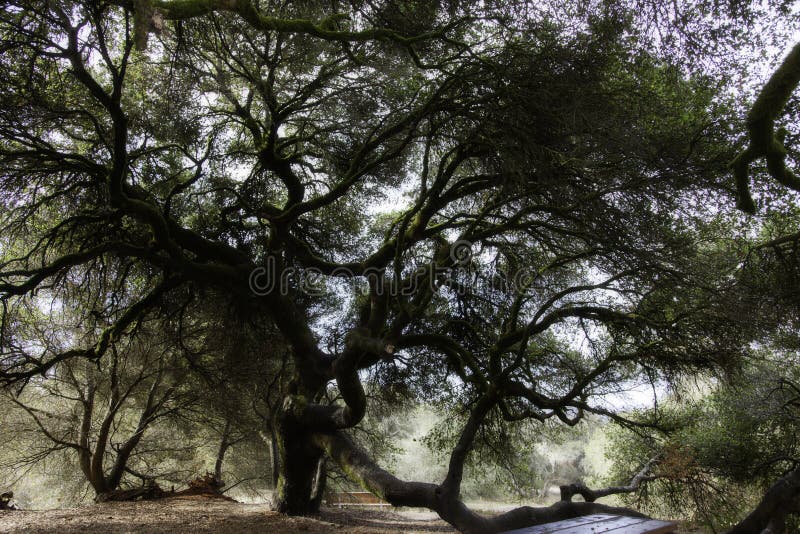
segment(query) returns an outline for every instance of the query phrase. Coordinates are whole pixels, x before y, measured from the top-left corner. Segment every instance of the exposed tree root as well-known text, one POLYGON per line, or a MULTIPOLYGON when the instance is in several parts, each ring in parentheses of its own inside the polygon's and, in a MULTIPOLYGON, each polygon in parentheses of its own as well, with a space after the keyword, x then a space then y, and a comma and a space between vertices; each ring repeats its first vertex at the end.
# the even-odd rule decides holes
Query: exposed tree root
POLYGON ((99 494, 94 501, 99 502, 110 502, 152 500, 164 499, 174 497, 200 495, 209 497, 234 500, 222 494, 221 490, 225 483, 217 479, 212 473, 207 473, 206 475, 198 477, 188 483, 189 487, 183 490, 177 491, 172 490, 168 491, 163 490, 159 485, 154 483, 140 488, 129 489, 125 490, 116 490, 99 494))

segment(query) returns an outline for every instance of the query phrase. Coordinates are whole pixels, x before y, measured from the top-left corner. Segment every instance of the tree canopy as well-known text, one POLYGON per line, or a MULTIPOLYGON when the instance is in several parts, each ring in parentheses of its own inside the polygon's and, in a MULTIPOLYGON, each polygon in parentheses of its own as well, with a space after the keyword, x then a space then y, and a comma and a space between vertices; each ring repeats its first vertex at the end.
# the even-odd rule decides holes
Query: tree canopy
MULTIPOLYGON (((762 141, 795 84, 792 53, 756 102, 749 120, 750 147, 737 156, 738 103, 725 96, 731 85, 718 71, 686 68, 687 61, 705 52, 694 43, 669 45, 708 20, 672 19, 646 2, 617 3, 441 2, 295 2, 236 0, 145 0, 100 2, 15 0, 0 13, 0 140, 2 345, 0 382, 18 385, 49 381, 80 360, 107 366, 119 341, 155 317, 187 364, 208 379, 228 376, 256 361, 265 385, 257 402, 233 404, 240 413, 256 406, 276 440, 279 474, 275 507, 299 515, 318 506, 318 470, 328 458, 358 483, 395 505, 427 506, 462 531, 498 531, 610 508, 594 502, 563 502, 546 510, 524 507, 489 519, 471 511, 458 500, 465 463, 484 425, 556 419, 569 426, 594 413, 627 425, 639 424, 614 408, 613 395, 637 383, 667 381, 701 372, 722 375, 736 371, 764 330, 731 312, 740 297, 742 249, 731 242, 734 196, 750 211, 747 166, 765 155, 769 174, 790 188, 795 185, 776 144, 762 141), (432 399, 448 404, 463 425, 454 440, 446 477, 437 483, 401 481, 375 464, 348 432, 365 418, 367 377, 381 385, 383 394, 432 399), (68 346, 42 344, 28 334, 32 311, 54 318, 67 314, 83 335, 68 337, 68 346)), ((722 14, 708 4, 709 16, 723 22, 694 37, 721 46, 762 16, 743 3, 722 14)))

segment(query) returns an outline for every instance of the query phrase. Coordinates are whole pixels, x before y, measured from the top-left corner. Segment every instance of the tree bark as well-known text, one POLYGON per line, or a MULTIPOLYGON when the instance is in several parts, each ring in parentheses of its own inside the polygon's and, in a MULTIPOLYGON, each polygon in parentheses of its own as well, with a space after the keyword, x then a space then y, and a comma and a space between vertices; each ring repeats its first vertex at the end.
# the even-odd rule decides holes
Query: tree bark
POLYGON ((271 471, 271 480, 273 489, 277 489, 280 469, 278 451, 278 442, 274 432, 270 432, 270 449, 271 471))
POLYGON ((225 426, 223 432, 215 463, 214 475, 216 482, 222 482, 222 468, 225 456, 231 444, 229 440, 231 425, 230 420, 226 420, 225 426))
POLYGON ((272 425, 268 425, 266 431, 259 431, 259 435, 267 447, 269 455, 271 488, 275 490, 278 484, 279 470, 278 444, 274 429, 272 425))
POLYGON ((746 534, 757 533, 780 534, 785 530, 785 523, 787 516, 791 513, 799 513, 800 507, 800 466, 777 481, 768 489, 759 505, 743 520, 731 529, 727 534, 746 534))
POLYGON ((312 498, 319 463, 322 456, 322 450, 314 445, 309 432, 289 418, 285 417, 280 417, 273 430, 277 446, 278 477, 272 507, 276 511, 292 515, 307 515, 319 511, 319 503, 315 504, 312 498))

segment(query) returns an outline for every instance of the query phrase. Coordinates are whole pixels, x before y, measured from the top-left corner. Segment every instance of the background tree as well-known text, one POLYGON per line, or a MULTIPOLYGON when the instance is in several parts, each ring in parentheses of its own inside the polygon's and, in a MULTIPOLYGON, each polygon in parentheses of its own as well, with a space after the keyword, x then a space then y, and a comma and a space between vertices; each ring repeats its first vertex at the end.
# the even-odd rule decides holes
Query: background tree
POLYGON ((271 417, 280 399, 280 381, 284 379, 282 372, 290 354, 284 340, 271 323, 265 323, 262 318, 243 315, 224 295, 206 295, 204 299, 186 301, 171 329, 172 338, 183 348, 193 379, 194 389, 197 393, 197 410, 185 416, 188 435, 202 429, 202 444, 213 449, 213 472, 216 478, 225 482, 224 493, 236 488, 258 495, 267 488, 274 488, 277 481, 277 448, 271 417))
POLYGON ((655 470, 657 479, 629 500, 647 508, 673 514, 683 513, 703 522, 715 530, 734 526, 738 529, 770 527, 777 531, 785 530, 787 521, 796 521, 797 510, 793 503, 797 494, 798 440, 797 413, 797 297, 798 267, 796 243, 791 236, 796 227, 795 207, 782 202, 779 195, 778 202, 772 203, 756 242, 742 241, 743 246, 750 248, 746 260, 736 274, 736 290, 728 295, 727 312, 733 320, 741 321, 740 329, 751 329, 758 340, 755 356, 745 368, 725 377, 706 377, 700 380, 704 387, 640 417, 660 430, 649 432, 639 430, 619 436, 615 452, 616 476, 654 456, 663 456, 663 463, 655 470), (754 525, 746 519, 748 508, 762 509, 754 525), (784 492, 773 492, 776 487, 784 488, 784 492))
MULTIPOLYGON (((29 468, 56 452, 67 452, 75 456, 73 461, 98 497, 105 498, 125 483, 132 486, 132 481, 138 479, 143 483, 167 474, 154 469, 146 456, 154 441, 147 436, 149 428, 163 419, 170 419, 193 403, 193 394, 184 390, 185 369, 179 356, 146 324, 135 335, 114 343, 109 350, 109 356, 96 364, 85 360, 67 360, 53 367, 46 379, 33 381, 18 395, 8 390, 4 405, 4 426, 12 437, 27 444, 28 452, 17 460, 16 470, 29 468)), ((60 340, 64 335, 63 324, 57 324, 56 329, 41 333, 43 342, 50 344, 45 350, 57 351, 60 340)), ((158 448, 180 448, 182 444, 162 442, 158 448)))
MULTIPOLYGON (((664 432, 642 432, 618 434, 611 452, 615 460, 614 478, 630 470, 630 466, 645 463, 648 458, 659 457, 659 462, 651 471, 653 479, 635 495, 625 500, 641 509, 692 519, 708 526, 714 531, 722 531, 739 523, 761 500, 766 490, 777 480, 796 468, 798 459, 798 442, 796 377, 786 376, 796 374, 796 363, 784 356, 779 359, 765 362, 758 367, 749 370, 732 384, 718 386, 703 396, 664 406, 659 418, 664 432)), ((781 511, 782 521, 797 510, 784 506, 781 511)), ((784 523, 778 530, 787 528, 784 523)))

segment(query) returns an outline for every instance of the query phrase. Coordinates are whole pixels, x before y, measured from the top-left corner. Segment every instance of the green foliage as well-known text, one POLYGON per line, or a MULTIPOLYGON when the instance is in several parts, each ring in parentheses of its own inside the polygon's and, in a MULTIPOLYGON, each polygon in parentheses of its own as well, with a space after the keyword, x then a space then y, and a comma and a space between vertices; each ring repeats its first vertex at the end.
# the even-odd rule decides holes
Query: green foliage
MULTIPOLYGON (((462 487, 462 498, 471 501, 522 502, 550 502, 558 496, 547 492, 554 486, 589 480, 592 470, 602 470, 602 466, 590 465, 584 460, 589 446, 587 439, 599 426, 596 422, 585 422, 573 429, 554 424, 534 424, 508 425, 494 419, 480 434, 468 463, 462 487)), ((422 405, 392 410, 380 417, 380 427, 384 428, 382 435, 388 438, 391 446, 381 452, 371 447, 370 452, 401 479, 437 482, 443 480, 447 472, 448 455, 459 435, 464 421, 451 412, 422 405)), ((367 422, 367 428, 375 429, 377 424, 367 422)))
MULTIPOLYGON (((393 461, 405 444, 426 443, 426 468, 408 474, 441 481, 445 496, 427 505, 451 512, 458 495, 528 497, 557 479, 590 477, 578 454, 586 443, 567 430, 596 415, 624 421, 610 400, 632 383, 675 383, 699 374, 734 377, 765 343, 786 349, 796 326, 797 247, 784 235, 751 252, 747 233, 796 231, 796 213, 786 209, 763 229, 732 231, 733 189, 729 175, 741 103, 727 95, 735 83, 719 68, 707 68, 720 53, 748 49, 745 31, 776 14, 742 2, 674 3, 662 10, 658 2, 377 1, 315 2, 196 0, 97 3, 83 0, 13 0, 0 14, 0 302, 0 383, 28 383, 19 406, 30 416, 60 396, 50 418, 62 422, 57 436, 74 437, 80 402, 97 447, 115 433, 142 437, 130 471, 98 484, 98 469, 86 469, 86 446, 48 437, 55 445, 77 450, 94 488, 142 479, 176 480, 214 460, 221 467, 230 450, 234 479, 267 460, 266 441, 283 461, 279 498, 292 513, 308 513, 310 495, 295 495, 322 453, 313 444, 346 431, 377 457, 393 461), (164 349, 123 365, 122 343, 142 336, 164 349), (154 397, 168 419, 199 453, 174 445, 167 425, 151 419, 154 397), (416 410, 430 404, 438 419, 417 411, 426 435, 394 413, 394 407, 416 410), (560 467, 537 444, 556 438, 571 452, 560 467), (88 387, 113 411, 97 429, 100 408, 79 395, 88 387), (163 372, 144 387, 118 393, 154 365, 163 372), (257 292, 252 275, 266 269, 278 288, 257 292), (306 284, 316 274, 322 280, 312 292, 306 284), (472 249, 457 258, 454 242, 472 249)), ((774 419, 775 405, 756 415, 742 413, 742 405, 768 397, 765 389, 657 413, 663 431, 626 444, 637 458, 665 447, 672 483, 691 481, 707 489, 723 478, 744 487, 756 476, 772 477, 784 466, 779 460, 758 474, 747 455, 791 444, 788 421, 774 419)), ((342 469, 384 496, 384 481, 364 481, 379 470, 343 461, 342 469)), ((101 461, 125 447, 98 448, 101 461)), ((256 492, 268 471, 252 474, 256 492)), ((692 493, 695 510, 712 509, 692 493)))
POLYGON ((695 398, 674 399, 660 406, 657 414, 641 413, 635 418, 657 424, 659 431, 619 429, 614 432, 607 452, 614 463, 610 478, 623 479, 652 457, 662 458, 654 472, 657 477, 636 495, 625 497, 625 501, 658 514, 680 517, 700 522, 717 531, 732 526, 760 501, 766 488, 795 466, 800 456, 800 428, 796 405, 797 361, 772 358, 750 368, 731 384, 717 384, 698 393, 695 398))

